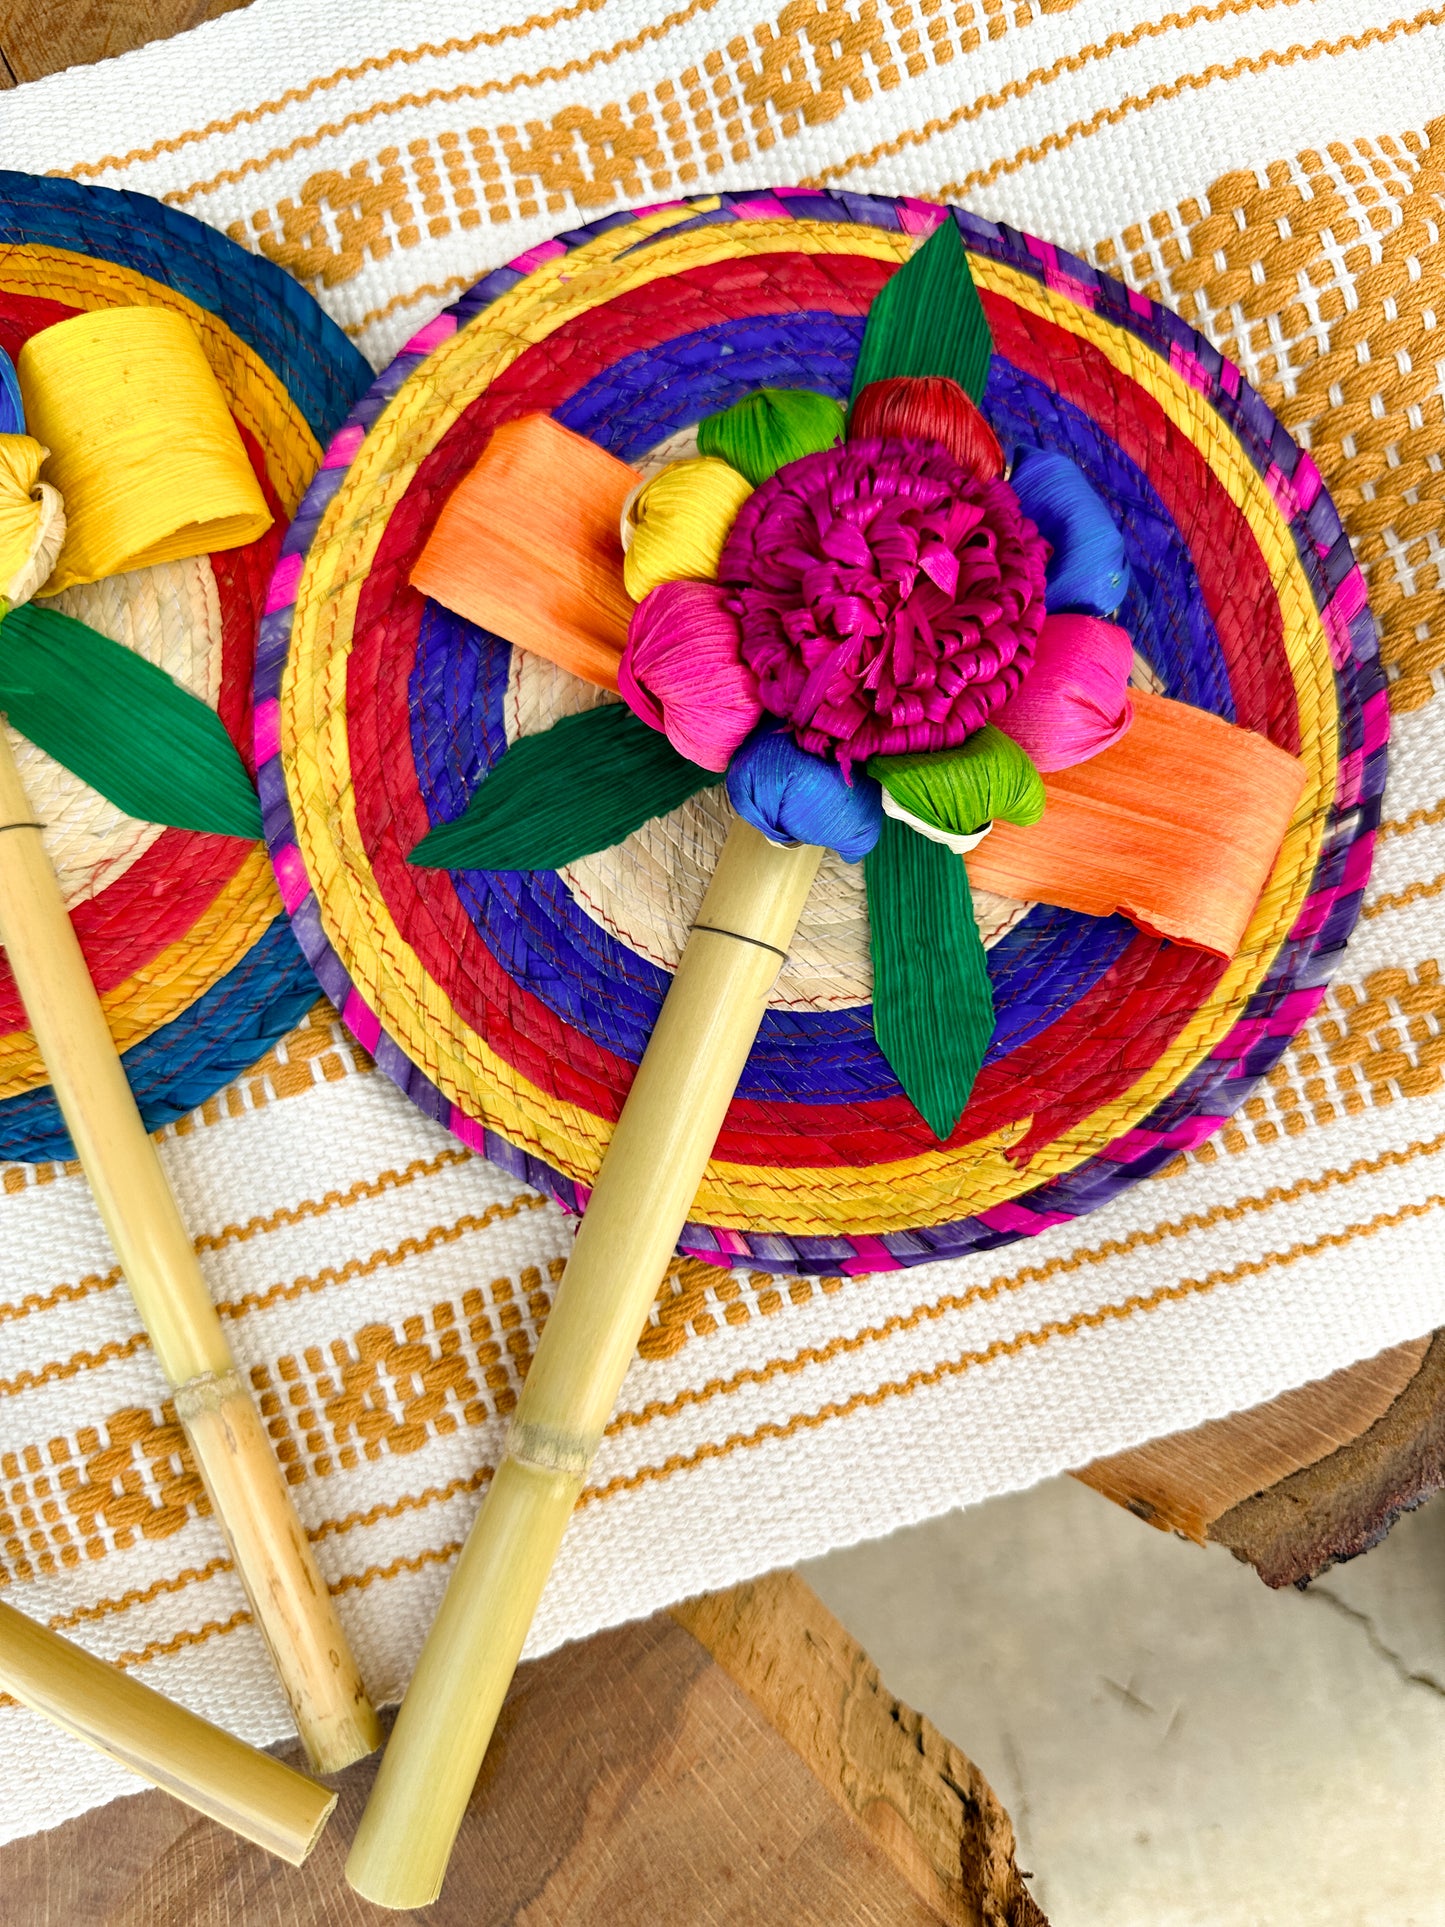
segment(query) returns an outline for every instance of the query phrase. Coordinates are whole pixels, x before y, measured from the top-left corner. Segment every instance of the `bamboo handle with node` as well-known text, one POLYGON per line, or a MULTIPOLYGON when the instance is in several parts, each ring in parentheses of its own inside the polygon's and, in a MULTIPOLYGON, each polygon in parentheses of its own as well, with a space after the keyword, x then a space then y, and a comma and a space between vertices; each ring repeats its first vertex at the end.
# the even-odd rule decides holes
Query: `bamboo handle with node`
POLYGON ((330 1773, 376 1749, 380 1728, 249 1390, 239 1374, 161 1164, 138 1111, 24 790, 5 731, 0 723, 0 938, 58 1102, 158 1362, 175 1394, 177 1413, 314 1768, 330 1773))
POLYGON ((210 1818, 292 1864, 301 1865, 318 1840, 338 1795, 170 1700, 7 1605, 0 1603, 0 1689, 94 1748, 210 1818))
POLYGON ((420 1908, 437 1898, 461 1819, 543 1589, 655 1295, 693 1202, 822 856, 817 846, 777 847, 740 821, 731 832, 614 1132, 518 1403, 503 1456, 453 1574, 402 1706, 347 1864, 347 1880, 364 1897, 393 1909, 420 1908))

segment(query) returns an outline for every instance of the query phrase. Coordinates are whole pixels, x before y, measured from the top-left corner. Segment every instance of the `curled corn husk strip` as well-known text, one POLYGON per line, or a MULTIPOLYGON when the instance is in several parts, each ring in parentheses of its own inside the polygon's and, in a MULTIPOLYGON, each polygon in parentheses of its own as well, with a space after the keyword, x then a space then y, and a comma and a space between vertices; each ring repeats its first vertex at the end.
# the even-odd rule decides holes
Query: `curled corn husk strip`
POLYGON ((39 471, 49 452, 41 442, 26 434, 4 434, 0 436, 0 599, 13 608, 25 603, 44 586, 53 571, 66 537, 65 506, 58 488, 39 480, 39 471))

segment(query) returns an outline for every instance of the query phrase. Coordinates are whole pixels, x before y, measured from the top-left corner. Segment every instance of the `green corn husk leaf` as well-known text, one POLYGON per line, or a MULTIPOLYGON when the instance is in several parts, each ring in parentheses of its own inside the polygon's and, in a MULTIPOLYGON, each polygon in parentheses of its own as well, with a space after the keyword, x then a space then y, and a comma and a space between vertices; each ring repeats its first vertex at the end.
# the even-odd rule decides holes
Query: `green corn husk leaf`
POLYGON ((962 1113, 995 1027, 994 1008, 986 957, 974 915, 968 875, 962 858, 890 817, 885 817, 881 839, 864 861, 874 979, 873 1024, 876 1041, 905 1091, 941 1142, 950 1135, 962 1113))
POLYGON ((421 867, 452 869, 551 870, 620 842, 651 818, 670 811, 702 789, 719 783, 720 776, 681 757, 666 739, 622 704, 610 704, 561 719, 547 731, 519 739, 487 774, 460 817, 431 829, 407 860, 421 867))
POLYGON ((993 349, 992 338, 958 229, 951 216, 939 225, 921 248, 889 279, 871 304, 853 383, 853 400, 871 382, 892 377, 944 376, 955 380, 975 403, 983 393, 993 349))
POLYGON ((256 840, 263 834, 258 798, 239 755, 216 712, 155 665, 58 610, 28 604, 5 613, 0 624, 0 708, 18 731, 126 813, 141 820, 179 828, 256 840))

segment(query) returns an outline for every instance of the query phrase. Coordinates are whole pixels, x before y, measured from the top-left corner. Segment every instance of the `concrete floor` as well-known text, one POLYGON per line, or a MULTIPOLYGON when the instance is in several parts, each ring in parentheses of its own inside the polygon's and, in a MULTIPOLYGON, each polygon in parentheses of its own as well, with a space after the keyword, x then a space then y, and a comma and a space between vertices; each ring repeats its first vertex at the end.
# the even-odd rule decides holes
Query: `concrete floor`
POLYGON ((803 1575, 874 1657, 892 1690, 924 1712, 981 1766, 1013 1816, 1032 1890, 1054 1927, 1445 1927, 1445 1497, 1401 1522, 1378 1549, 1300 1592, 1273 1593, 1221 1548, 1201 1549, 1151 1530, 1067 1478, 806 1565, 803 1575))

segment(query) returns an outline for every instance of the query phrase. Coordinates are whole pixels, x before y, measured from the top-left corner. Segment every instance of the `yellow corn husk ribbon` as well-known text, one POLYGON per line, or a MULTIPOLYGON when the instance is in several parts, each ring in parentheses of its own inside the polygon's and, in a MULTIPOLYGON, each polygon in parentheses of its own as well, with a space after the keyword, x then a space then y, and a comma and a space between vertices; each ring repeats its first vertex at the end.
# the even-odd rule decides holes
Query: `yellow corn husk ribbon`
POLYGON ((639 603, 651 589, 668 580, 715 578, 722 550, 740 508, 753 491, 750 483, 727 462, 717 457, 699 456, 672 463, 642 484, 626 502, 623 521, 624 579, 628 594, 639 603))
POLYGON ((66 535, 66 519, 62 497, 56 488, 39 480, 39 471, 49 452, 39 440, 27 434, 0 434, 0 600, 13 607, 26 602, 43 586, 52 573, 66 535))
POLYGON ((45 477, 64 497, 68 527, 47 593, 158 563, 246 545, 263 533, 273 520, 233 419, 196 333, 185 317, 157 306, 108 308, 71 317, 29 338, 15 364, 29 429, 50 450, 45 477))

